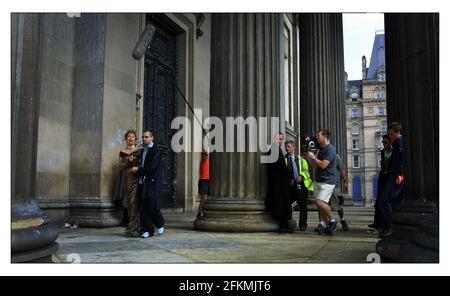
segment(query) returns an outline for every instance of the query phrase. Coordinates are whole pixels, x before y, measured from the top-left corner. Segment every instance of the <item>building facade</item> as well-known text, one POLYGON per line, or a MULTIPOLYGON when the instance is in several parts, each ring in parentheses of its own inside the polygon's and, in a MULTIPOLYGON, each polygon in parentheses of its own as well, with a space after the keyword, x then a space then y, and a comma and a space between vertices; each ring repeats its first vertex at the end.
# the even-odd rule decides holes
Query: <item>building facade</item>
MULTIPOLYGON (((13 261, 25 261, 49 251, 58 231, 51 222, 70 221, 84 227, 111 227, 121 224, 123 210, 114 197, 119 151, 125 144, 123 137, 127 129, 152 129, 163 156, 163 194, 161 202, 164 211, 195 211, 197 204, 197 186, 200 152, 193 152, 196 146, 201 146, 201 129, 195 128, 197 123, 189 107, 196 109, 203 119, 212 116, 224 120, 228 117, 275 117, 280 119, 279 130, 298 143, 299 135, 319 126, 331 128, 335 143, 344 137, 345 84, 343 62, 342 14, 126 14, 88 13, 84 14, 12 14, 12 151, 17 151, 12 162, 12 243, 13 261), (171 138, 178 129, 172 129, 172 120, 181 115, 192 123, 182 130, 187 150, 177 153, 171 150, 171 138), (157 28, 142 59, 136 60, 131 54, 147 24, 157 28), (308 71, 328 74, 311 80, 308 71), (326 66, 328 62, 333 65, 331 70, 326 66), (38 230, 38 239, 32 236, 38 230)), ((270 231, 278 229, 277 225, 265 211, 264 202, 267 188, 266 167, 260 160, 260 152, 214 153, 211 157, 211 196, 205 216, 194 226, 199 229, 234 231, 270 231)))
POLYGON ((386 84, 386 78, 384 44, 384 32, 377 32, 375 36, 369 68, 366 64, 366 56, 362 56, 362 80, 357 80, 347 81, 346 88, 347 97, 346 110, 347 134, 347 145, 349 176, 349 192, 355 201, 355 205, 370 206, 374 204, 377 195, 378 175, 380 168, 382 141, 382 136, 387 133, 386 84))
MULTIPOLYGON (((116 14, 94 13, 71 17, 65 14, 11 14, 11 253, 13 262, 23 262, 50 255, 55 249, 58 230, 53 221, 74 220, 84 227, 106 227, 120 225, 122 209, 114 201, 112 194, 118 151, 124 144, 122 138, 126 129, 155 129, 157 142, 164 150, 164 209, 176 211, 191 211, 195 209, 199 154, 191 152, 175 153, 167 148, 171 128, 168 124, 173 116, 186 116, 193 124, 184 130, 187 139, 195 139, 194 118, 182 96, 205 116, 279 117, 281 131, 294 140, 319 128, 329 128, 338 152, 347 157, 345 141, 345 80, 341 14, 116 14), (152 23, 157 29, 144 58, 134 61, 131 53, 147 23, 152 23)), ((388 85, 394 95, 389 102, 389 120, 396 119, 406 126, 405 203, 394 211, 396 240, 380 242, 379 253, 391 261, 414 262, 436 262, 439 254, 439 109, 439 14, 386 14, 388 85), (410 135, 421 137, 427 145, 417 145, 410 135)), ((211 231, 274 231, 278 226, 265 213, 264 200, 267 183, 266 168, 259 160, 260 153, 214 153, 211 158, 211 198, 205 206, 206 214, 194 227, 211 231)), ((189 147, 197 144, 188 140, 189 147)))

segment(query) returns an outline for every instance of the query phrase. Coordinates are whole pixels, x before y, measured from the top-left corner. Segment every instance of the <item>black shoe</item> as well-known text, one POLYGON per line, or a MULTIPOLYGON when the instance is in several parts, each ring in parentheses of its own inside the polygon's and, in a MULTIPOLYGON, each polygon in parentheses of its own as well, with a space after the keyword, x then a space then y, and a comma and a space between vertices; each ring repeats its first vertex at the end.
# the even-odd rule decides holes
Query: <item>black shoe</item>
POLYGON ((326 227, 321 226, 319 229, 319 227, 315 228, 319 231, 315 231, 320 235, 328 235, 329 229, 330 228, 326 227))
POLYGON ((349 227, 347 222, 345 221, 347 220, 341 220, 341 224, 343 231, 349 231, 349 227))
POLYGON ((325 234, 330 235, 332 235, 337 232, 337 223, 336 221, 334 222, 330 222, 329 226, 326 230, 325 234))
POLYGON ((375 229, 377 229, 378 228, 376 224, 374 223, 367 226, 370 228, 375 229))
POLYGON ((302 225, 304 226, 299 226, 300 232, 305 232, 307 229, 307 225, 302 225))
POLYGON ((201 217, 203 215, 201 214, 203 213, 199 212, 196 217, 197 219, 201 217))
POLYGON ((381 230, 380 237, 381 239, 385 239, 392 235, 392 231, 390 229, 386 229, 382 231, 381 230))
POLYGON ((324 225, 323 227, 322 224, 320 224, 315 228, 314 232, 319 233, 324 229, 325 229, 324 225))

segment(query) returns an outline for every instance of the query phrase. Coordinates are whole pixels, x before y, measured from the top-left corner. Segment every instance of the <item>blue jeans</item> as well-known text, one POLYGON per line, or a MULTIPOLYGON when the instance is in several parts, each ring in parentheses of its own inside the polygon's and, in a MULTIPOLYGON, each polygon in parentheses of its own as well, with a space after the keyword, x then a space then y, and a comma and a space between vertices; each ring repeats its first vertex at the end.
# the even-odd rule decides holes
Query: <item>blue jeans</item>
POLYGON ((392 223, 391 219, 392 213, 392 203, 398 200, 403 189, 403 184, 399 185, 396 184, 397 175, 389 176, 382 194, 381 194, 379 202, 380 215, 382 224, 382 230, 390 230, 392 223))

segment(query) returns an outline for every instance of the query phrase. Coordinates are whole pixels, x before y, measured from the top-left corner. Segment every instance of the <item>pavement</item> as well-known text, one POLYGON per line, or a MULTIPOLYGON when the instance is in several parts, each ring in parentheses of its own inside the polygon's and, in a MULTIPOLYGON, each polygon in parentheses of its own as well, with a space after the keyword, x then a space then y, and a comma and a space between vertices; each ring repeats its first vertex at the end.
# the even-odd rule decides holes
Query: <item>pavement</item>
MULTIPOLYGON (((366 233, 367 225, 371 223, 373 218, 373 210, 366 208, 346 208, 346 218, 351 230, 345 233, 339 226, 338 232, 333 236, 320 236, 313 232, 318 223, 317 213, 309 213, 309 229, 305 232, 300 232, 298 228, 293 234, 265 233, 224 233, 197 231, 192 228, 196 213, 165 213, 166 223, 164 234, 146 239, 125 237, 125 228, 120 227, 101 229, 84 228, 72 229, 61 229, 61 233, 57 241, 59 248, 57 252, 53 257, 53 262, 108 263, 367 263, 368 254, 375 253, 375 246, 378 241, 377 237, 366 233)), ((298 217, 298 213, 294 213, 294 218, 298 217)))

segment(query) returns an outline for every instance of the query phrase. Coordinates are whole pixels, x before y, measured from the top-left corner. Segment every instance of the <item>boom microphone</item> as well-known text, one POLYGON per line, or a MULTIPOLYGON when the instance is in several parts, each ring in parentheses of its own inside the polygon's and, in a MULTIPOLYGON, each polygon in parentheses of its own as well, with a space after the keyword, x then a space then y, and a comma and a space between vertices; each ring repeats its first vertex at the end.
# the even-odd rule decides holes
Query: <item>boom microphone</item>
POLYGON ((146 51, 153 37, 156 30, 156 28, 151 24, 147 24, 144 30, 141 34, 139 39, 134 49, 132 54, 133 56, 136 60, 140 60, 142 58, 146 51))

